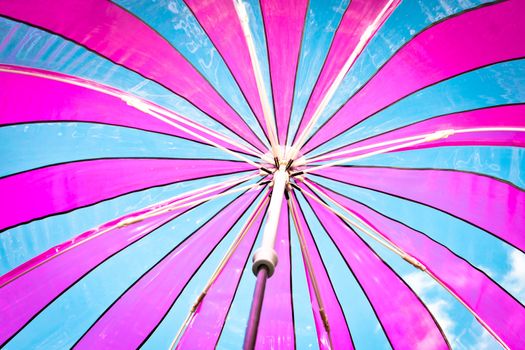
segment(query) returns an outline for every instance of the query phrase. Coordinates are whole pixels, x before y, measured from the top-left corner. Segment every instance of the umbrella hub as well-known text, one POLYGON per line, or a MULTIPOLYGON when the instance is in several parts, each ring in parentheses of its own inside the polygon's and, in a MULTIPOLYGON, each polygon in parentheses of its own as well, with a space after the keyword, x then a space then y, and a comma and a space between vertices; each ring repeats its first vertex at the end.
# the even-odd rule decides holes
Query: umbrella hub
POLYGON ((291 154, 291 146, 279 145, 277 148, 277 154, 275 154, 270 151, 265 154, 261 157, 261 163, 268 169, 270 169, 274 172, 278 171, 280 166, 284 165, 286 170, 290 173, 299 171, 303 169, 305 165, 305 159, 301 154, 297 154, 295 158, 290 159, 289 157, 291 154))
POLYGON ((252 269, 256 276, 260 268, 264 266, 268 272, 268 277, 272 276, 278 261, 278 257, 274 248, 283 200, 289 181, 289 170, 285 164, 280 164, 278 169, 273 172, 273 180, 270 204, 269 205, 267 218, 263 233, 261 247, 254 253, 252 269))

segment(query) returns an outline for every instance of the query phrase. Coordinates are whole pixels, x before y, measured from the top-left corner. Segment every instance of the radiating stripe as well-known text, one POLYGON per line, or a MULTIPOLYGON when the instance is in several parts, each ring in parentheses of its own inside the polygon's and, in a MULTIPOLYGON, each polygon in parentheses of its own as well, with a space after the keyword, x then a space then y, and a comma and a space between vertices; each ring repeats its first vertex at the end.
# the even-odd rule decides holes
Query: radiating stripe
POLYGON ((460 0, 449 0, 445 2, 441 0, 427 0, 423 3, 417 0, 405 0, 400 2, 395 10, 384 24, 372 38, 347 74, 319 121, 323 123, 360 89, 365 85, 391 57, 411 40, 424 30, 446 19, 480 7, 489 5, 494 0, 471 0, 467 2, 460 0))
POLYGON ((448 249, 432 240, 422 233, 384 216, 364 205, 328 190, 329 196, 348 209, 355 213, 362 219, 384 235, 403 250, 421 262, 449 288, 461 298, 485 322, 512 348, 524 348, 525 340, 521 335, 521 331, 525 326, 525 307, 482 272, 471 265, 465 260, 460 258, 448 249), (494 300, 498 300, 498 307, 494 308, 494 300))
POLYGON ((22 3, 12 2, 0 5, 0 13, 7 17, 41 27, 72 40, 106 57, 110 60, 161 84, 186 99, 219 122, 241 135, 249 142, 261 149, 265 149, 262 144, 239 116, 185 58, 157 33, 147 26, 137 18, 110 2, 90 1, 69 1, 64 4, 53 1, 31 1, 22 3))
POLYGON ((318 217, 323 226, 338 248, 349 266, 359 281, 375 309, 389 339, 394 349, 401 348, 416 348, 449 349, 448 345, 431 315, 418 298, 386 264, 340 219, 316 202, 308 198, 307 200, 318 217))
MULTIPOLYGON (((0 344, 2 344, 28 322, 42 309, 74 283, 88 273, 102 262, 126 247, 152 232, 180 214, 182 210, 145 220, 142 224, 129 226, 108 233, 79 246, 57 258, 51 258, 59 252, 74 244, 78 241, 89 237, 98 232, 96 229, 88 231, 73 239, 49 250, 5 275, 0 278, 0 282, 5 282, 16 276, 28 271, 25 275, 5 286, 0 289, 0 344), (53 259, 33 270, 29 270, 48 258, 53 259), (16 301, 22 299, 28 301, 23 303, 16 301)), ((106 227, 116 222, 106 224, 106 227)))
POLYGON ((252 167, 244 163, 228 161, 197 160, 153 159, 101 159, 70 163, 42 168, 10 176, 0 179, 0 193, 9 200, 9 205, 3 209, 3 214, 0 220, 0 230, 50 215, 61 213, 96 203, 103 200, 153 186, 159 186, 182 181, 248 170, 252 167))
POLYGON ((346 11, 350 2, 349 0, 309 0, 307 15, 304 28, 294 93, 291 119, 290 117, 287 145, 291 145, 294 138, 310 96, 316 83, 331 46, 336 32, 346 11))
POLYGON ((82 232, 87 231, 104 223, 162 201, 169 200, 186 192, 230 180, 240 179, 244 173, 233 174, 181 182, 164 186, 146 189, 103 201, 90 206, 62 214, 51 216, 4 231, 0 235, 0 252, 5 258, 0 260, 0 274, 4 274, 53 247, 73 238, 82 232), (19 247, 16 251, 12 250, 15 246, 19 247))
POLYGON ((209 201, 176 218, 153 232, 136 241, 117 253, 104 260, 75 282, 37 314, 35 318, 25 325, 8 344, 7 348, 14 348, 61 347, 70 348, 104 311, 109 306, 130 286, 172 249, 188 238, 199 227, 216 216, 218 212, 233 200, 232 196, 228 196, 209 201))
MULTIPOLYGON (((314 274, 317 280, 322 300, 329 324, 332 342, 334 349, 354 349, 354 347, 345 317, 343 313, 338 299, 336 295, 317 247, 312 235, 311 230, 306 221, 302 210, 298 210, 298 216, 299 224, 304 233, 306 242, 306 247, 309 253, 314 270, 314 274)), ((312 283, 307 273, 308 286, 317 332, 319 345, 320 349, 330 349, 330 342, 327 337, 328 335, 325 329, 319 312, 319 308, 313 288, 312 283)), ((294 196, 294 202, 298 203, 294 196)))
POLYGON ((187 283, 213 250, 228 233, 251 203, 257 196, 258 192, 253 192, 240 197, 229 205, 190 237, 171 251, 159 262, 150 269, 119 298, 106 311, 79 341, 74 348, 81 348, 90 349, 102 347, 111 347, 136 348, 140 345, 167 313, 187 283), (127 329, 134 329, 134 332, 128 332, 127 329))
POLYGON ((263 19, 268 49, 270 72, 276 122, 279 142, 283 145, 285 145, 288 131, 288 126, 291 114, 297 69, 305 18, 309 0, 278 1, 280 0, 263 0, 260 2, 263 19))
MULTIPOLYGON (((403 151, 411 149, 421 149, 434 147, 484 145, 525 147, 525 104, 499 106, 451 114, 432 118, 387 132, 343 147, 337 151, 345 151, 360 147, 411 136, 429 134, 438 131, 452 129, 456 130, 478 128, 507 127, 522 128, 524 132, 512 131, 481 131, 469 133, 457 133, 445 138, 400 149, 395 151, 403 151)), ((372 150, 362 150, 343 157, 356 156, 372 150)), ((332 157, 326 159, 336 159, 341 157, 332 157)))
POLYGON ((423 169, 434 169, 453 170, 480 174, 495 178, 508 183, 525 190, 525 173, 521 171, 521 164, 525 164, 525 149, 516 147, 472 146, 463 146, 452 149, 447 147, 443 148, 436 148, 392 153, 374 156, 351 164, 359 166, 373 166, 387 167, 423 169))
POLYGON ((480 109, 500 106, 510 104, 519 104, 525 102, 525 59, 518 59, 498 63, 459 75, 423 89, 399 101, 364 120, 354 127, 344 132, 335 138, 315 148, 309 155, 312 156, 343 147, 349 144, 396 129, 420 122, 434 117, 480 109))
POLYGON ((293 349, 295 346, 295 336, 293 318, 293 306, 291 300, 290 241, 289 238, 290 233, 289 226, 288 209, 286 203, 284 202, 281 209, 275 246, 275 250, 279 258, 274 275, 267 282, 264 301, 256 341, 255 349, 281 348, 288 349, 293 349))
MULTIPOLYGON (((84 83, 94 88, 106 90, 110 93, 121 94, 121 92, 113 88, 79 78, 32 68, 27 68, 4 65, 0 65, 1 68, 12 69, 13 73, 0 72, 0 77, 4 88, 0 97, 0 110, 2 114, 0 125, 50 121, 83 121, 130 127, 175 136, 201 142, 199 139, 128 105, 120 99, 95 90, 45 78, 14 73, 17 71, 32 74, 44 73, 58 79, 64 79, 84 83), (31 96, 31 103, 27 103, 27 97, 31 96)), ((186 127, 191 131, 203 136, 224 147, 238 151, 235 147, 192 128, 186 127)))
POLYGON ((330 237, 326 232, 321 223, 306 200, 301 194, 297 198, 301 206, 301 209, 306 219, 313 237, 325 266, 332 285, 339 300, 349 328, 355 348, 360 349, 375 349, 392 350, 392 346, 378 317, 377 313, 356 277, 345 261, 339 249, 330 237))
POLYGON ((310 304, 310 295, 308 289, 308 285, 304 271, 304 263, 296 232, 294 226, 290 224, 291 232, 290 242, 291 246, 291 262, 292 284, 292 299, 294 314, 294 324, 296 339, 296 349, 304 349, 319 350, 318 339, 312 308, 305 307, 310 304))
POLYGON ((514 0, 504 2, 480 8, 450 19, 429 28, 413 39, 385 64, 375 76, 310 139, 304 149, 305 153, 322 143, 332 138, 366 118, 402 98, 422 88, 467 71, 498 62, 525 56, 525 43, 521 42, 525 36, 525 28, 519 14, 525 10, 523 2, 514 0), (517 43, 513 38, 519 38, 517 43), (493 28, 498 28, 496 32, 493 28))
POLYGON ((234 76, 266 135, 268 135, 268 131, 265 124, 262 109, 246 41, 235 10, 233 1, 214 1, 206 2, 195 0, 183 0, 191 10, 225 61, 229 69, 234 76))
POLYGON ((488 177, 474 174, 442 170, 417 170, 363 167, 333 167, 318 171, 319 175, 347 183, 400 196, 407 199, 428 205, 463 219, 487 231, 521 250, 525 250, 525 236, 521 232, 525 226, 525 217, 521 214, 525 212, 525 192, 513 186, 488 177))
MULTIPOLYGON (((167 2, 153 2, 149 0, 111 0, 115 3, 137 16, 160 34, 167 40, 193 65, 231 106, 248 125, 262 140, 266 137, 260 128, 259 124, 238 83, 225 63, 221 53, 216 48, 183 0, 175 0, 167 2)), ((238 55, 241 51, 235 51, 238 55)))
POLYGON ((495 280, 501 285, 505 285, 505 277, 509 271, 508 261, 510 252, 514 249, 506 242, 461 218, 456 217, 436 208, 398 196, 386 194, 382 192, 346 184, 316 176, 315 181, 320 184, 368 206, 386 216, 390 217, 426 234, 432 239, 446 246, 470 262, 495 280))
POLYGON ((0 37, 11 29, 15 28, 15 34, 0 53, 0 60, 6 64, 29 67, 74 76, 90 81, 94 81, 143 98, 167 109, 184 116, 199 124, 204 125, 233 139, 240 140, 240 138, 209 116, 205 114, 183 98, 173 93, 164 87, 122 66, 118 65, 86 48, 64 38, 43 30, 21 23, 0 16, 0 37))
POLYGON ((29 123, 0 127, 0 158, 11 160, 0 167, 0 177, 2 177, 48 165, 82 160, 104 158, 169 158, 200 159, 238 160, 232 156, 220 149, 184 139, 135 129, 94 123, 78 122, 54 122, 52 123, 29 123))
MULTIPOLYGON (((348 7, 334 38, 320 74, 318 78, 315 86, 311 94, 297 133, 300 134, 312 117, 314 112, 350 56, 357 46, 361 38, 368 29, 369 26, 375 19, 388 2, 388 0, 371 1, 365 0, 353 0, 348 7)), ((386 12, 386 17, 390 14, 386 12)))
POLYGON ((177 349, 210 349, 216 347, 223 327, 232 302, 238 287, 244 266, 247 264, 257 236, 261 228, 265 210, 264 210, 254 222, 220 274, 207 293, 201 304, 197 309, 194 317, 178 343, 177 349))

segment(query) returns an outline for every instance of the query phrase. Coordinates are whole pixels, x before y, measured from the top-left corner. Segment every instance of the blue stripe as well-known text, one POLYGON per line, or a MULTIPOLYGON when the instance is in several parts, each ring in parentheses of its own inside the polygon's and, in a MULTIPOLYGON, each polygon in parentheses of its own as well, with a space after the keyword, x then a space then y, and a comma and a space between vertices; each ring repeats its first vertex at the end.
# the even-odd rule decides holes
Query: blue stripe
POLYGON ((14 338, 7 344, 6 349, 21 349, 42 347, 47 349, 62 348, 68 348, 86 331, 102 312, 148 269, 158 261, 174 247, 191 234, 193 230, 210 219, 214 214, 232 200, 232 195, 227 198, 221 198, 201 206, 184 215, 179 217, 116 255, 98 267, 70 289, 48 307, 14 338))
POLYGON ((296 339, 296 349, 319 349, 316 327, 311 306, 311 298, 308 289, 306 277, 306 270, 301 252, 296 230, 290 216, 291 243, 292 291, 294 314, 294 323, 296 339))
MULTIPOLYGON (((149 349, 153 350, 158 349, 168 349, 176 334, 189 312, 190 309, 199 295, 203 290, 208 281, 235 238, 250 215, 255 209, 261 197, 259 197, 243 216, 239 220, 224 240, 217 247, 211 256, 206 260, 202 266, 191 280, 169 312, 167 316, 144 345, 142 349, 146 350, 149 349)), ((242 339, 244 332, 234 340, 239 344, 242 339)), ((199 312, 212 312, 215 310, 207 310, 203 309, 199 312)), ((239 268, 244 268, 240 265, 239 268)))
POLYGON ((335 33, 349 3, 349 0, 310 0, 303 35, 294 95, 294 102, 291 117, 287 143, 291 143, 296 133, 310 95, 331 45, 335 33))
POLYGON ((118 0, 114 2, 136 15, 156 30, 178 50, 217 90, 240 115, 262 140, 266 140, 264 135, 234 79, 220 55, 196 19, 182 0, 176 0, 168 2, 152 2, 148 0, 118 0))
POLYGON ((236 160, 238 159, 217 148, 175 137, 132 129, 128 128, 89 123, 37 123, 33 124, 22 124, 4 127, 0 127, 0 158, 10 160, 0 165, 0 177, 48 165, 87 159, 115 157, 139 157, 143 158, 156 157, 196 159, 201 158, 236 160))
POLYGON ((432 314, 444 332, 453 349, 496 349, 501 347, 495 340, 477 321, 471 313, 458 301, 435 281, 427 275, 414 267, 357 229, 356 231, 372 248, 411 288, 420 298, 432 314))
MULTIPOLYGON (((256 281, 252 271, 252 266, 249 260, 244 267, 239 285, 226 320, 222 333, 217 344, 217 349, 222 350, 241 349, 247 324, 256 281)), ((260 247, 262 235, 259 231, 254 247, 249 255, 252 257, 256 249, 260 247)))
POLYGON ((513 248, 502 241, 480 229, 450 215, 429 207, 416 203, 374 191, 343 184, 315 176, 315 180, 321 184, 333 189, 372 208, 377 211, 428 235, 429 237, 446 246, 454 252, 491 276, 501 285, 505 285, 505 276, 510 272, 509 255, 513 248))
POLYGON ((427 88, 403 99, 336 138, 327 142, 310 154, 319 154, 368 137, 437 116, 486 107, 525 102, 525 59, 493 65, 464 74, 427 88))
POLYGON ((457 170, 477 173, 493 177, 509 182, 525 190, 525 174, 522 164, 525 164, 525 149, 516 147, 492 147, 488 146, 476 147, 465 147, 449 147, 414 150, 378 155, 365 159, 352 162, 352 165, 365 166, 379 166, 409 168, 431 168, 457 170))
POLYGON ((403 0, 372 39, 346 75, 344 80, 319 120, 318 125, 325 121, 357 91, 360 87, 364 85, 381 66, 403 45, 428 26, 437 21, 489 1, 478 0, 468 1, 456 0, 452 1, 428 0, 423 2, 418 0, 403 0))
POLYGON ((0 38, 7 36, 10 30, 14 29, 15 33, 8 43, 0 51, 0 63, 38 68, 75 76, 105 84, 154 102, 209 128, 222 133, 236 140, 240 140, 236 135, 198 110, 189 103, 161 86, 107 60, 71 42, 41 30, 0 17, 0 38))
POLYGON ((328 273, 340 302, 349 327, 354 344, 357 349, 391 349, 390 345, 372 308, 364 293, 353 274, 348 269, 346 263, 334 244, 328 236, 315 214, 302 196, 299 196, 299 203, 310 226, 312 234, 319 249, 328 273))
POLYGON ((1 275, 48 249, 74 237, 96 226, 137 210, 180 194, 228 179, 239 178, 238 174, 183 182, 142 191, 123 196, 65 214, 53 216, 13 228, 0 234, 0 275, 1 275))

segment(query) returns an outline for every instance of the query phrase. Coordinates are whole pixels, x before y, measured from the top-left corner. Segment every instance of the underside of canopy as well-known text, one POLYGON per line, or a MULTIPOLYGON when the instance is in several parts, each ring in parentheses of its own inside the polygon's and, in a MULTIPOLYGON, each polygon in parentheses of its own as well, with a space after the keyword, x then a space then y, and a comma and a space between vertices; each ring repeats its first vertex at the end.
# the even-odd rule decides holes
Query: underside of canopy
POLYGON ((385 349, 525 348, 525 282, 523 271, 525 260, 525 32, 524 1, 311 0, 115 1, 82 0, 60 1, 26 0, 0 2, 0 192, 3 204, 0 219, 0 347, 8 349, 43 348, 210 348, 229 349, 242 347, 256 285, 252 260, 264 270, 265 293, 255 292, 261 304, 254 335, 254 348, 385 349))

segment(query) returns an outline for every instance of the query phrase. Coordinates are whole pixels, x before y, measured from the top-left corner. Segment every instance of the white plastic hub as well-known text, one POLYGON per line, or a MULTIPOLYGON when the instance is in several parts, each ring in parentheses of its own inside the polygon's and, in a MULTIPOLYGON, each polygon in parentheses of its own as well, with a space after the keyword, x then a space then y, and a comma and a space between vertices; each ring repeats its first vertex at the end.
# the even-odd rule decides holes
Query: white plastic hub
POLYGON ((261 247, 256 251, 253 257, 253 261, 252 270, 256 275, 261 265, 265 265, 268 270, 268 276, 272 275, 278 262, 277 254, 274 249, 276 238, 278 225, 282 206, 284 194, 289 179, 289 175, 286 169, 286 165, 282 164, 277 171, 274 172, 272 194, 268 210, 267 220, 264 228, 261 247))

